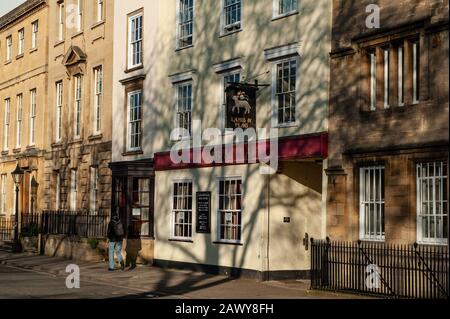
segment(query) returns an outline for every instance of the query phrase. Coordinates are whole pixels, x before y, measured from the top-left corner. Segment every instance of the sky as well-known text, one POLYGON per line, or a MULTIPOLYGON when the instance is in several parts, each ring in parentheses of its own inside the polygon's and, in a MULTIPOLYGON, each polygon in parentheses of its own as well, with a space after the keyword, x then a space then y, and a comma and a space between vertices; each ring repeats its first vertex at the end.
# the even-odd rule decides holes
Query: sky
POLYGON ((21 4, 25 2, 25 0, 0 0, 0 16, 2 16, 16 7, 21 4))

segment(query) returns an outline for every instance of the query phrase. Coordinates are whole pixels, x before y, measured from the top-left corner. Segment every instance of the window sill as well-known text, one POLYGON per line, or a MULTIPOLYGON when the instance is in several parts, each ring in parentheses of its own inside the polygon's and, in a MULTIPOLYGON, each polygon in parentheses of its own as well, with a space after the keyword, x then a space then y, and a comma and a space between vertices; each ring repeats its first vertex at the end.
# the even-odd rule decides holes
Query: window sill
POLYGON ((179 47, 175 49, 175 53, 176 52, 184 50, 194 47, 194 45, 192 44, 187 46, 181 47, 179 47))
POLYGON ((241 28, 235 30, 229 31, 222 30, 219 36, 219 38, 221 38, 235 34, 240 32, 244 30, 241 28))
POLYGON ((12 59, 8 59, 10 60, 6 60, 4 63, 4 65, 8 65, 8 64, 12 63, 12 59))
POLYGON ((103 138, 103 136, 100 132, 99 134, 95 134, 88 137, 88 140, 92 141, 93 140, 98 140, 103 138))
POLYGON ((430 242, 418 241, 417 244, 423 246, 447 246, 447 242, 430 242))
POLYGON ((81 31, 78 31, 70 37, 73 39, 83 34, 84 32, 82 29, 81 31))
POLYGON ((289 122, 291 123, 287 123, 277 124, 273 127, 275 128, 284 128, 297 127, 301 124, 298 122, 289 122))
POLYGON ((138 70, 143 69, 143 64, 141 64, 130 68, 127 68, 125 71, 124 69, 124 73, 130 73, 138 70))
POLYGON ((91 26, 91 30, 92 30, 100 26, 105 24, 105 20, 102 20, 97 22, 91 26))
POLYGON ((66 41, 63 39, 61 40, 57 40, 59 41, 55 43, 54 46, 55 47, 56 47, 64 43, 66 41))
POLYGON ((16 56, 16 60, 18 60, 24 57, 24 53, 22 53, 16 56))
POLYGON ((26 150, 34 150, 36 148, 35 145, 30 145, 26 147, 26 150))
POLYGON ((18 147, 14 149, 11 151, 15 154, 22 152, 21 151, 21 147, 18 147))
POLYGON ((39 50, 38 49, 37 47, 35 48, 30 49, 29 53, 31 54, 39 50))
POLYGON ((2 154, 0 155, 5 156, 9 154, 9 150, 5 150, 0 153, 2 154))
POLYGON ((173 242, 179 242, 192 243, 195 242, 191 239, 181 239, 173 238, 169 238, 168 241, 173 242))
POLYGON ((243 246, 243 243, 241 242, 234 242, 218 241, 213 241, 213 244, 219 244, 230 245, 239 246, 243 246))
POLYGON ((293 11, 287 13, 281 14, 274 16, 273 16, 271 21, 275 21, 292 16, 300 14, 299 13, 299 11, 297 10, 293 11))
POLYGON ((383 243, 385 242, 385 238, 381 239, 369 238, 361 238, 361 240, 360 238, 361 242, 374 242, 383 243))
POLYGON ((76 138, 75 138, 67 144, 71 145, 81 143, 83 142, 83 139, 78 137, 76 138))
POLYGON ((135 150, 133 151, 127 151, 122 153, 122 156, 126 156, 141 155, 143 154, 143 151, 141 150, 135 150))
POLYGON ((51 144, 51 147, 54 148, 63 146, 63 144, 60 140, 59 142, 55 142, 51 144))

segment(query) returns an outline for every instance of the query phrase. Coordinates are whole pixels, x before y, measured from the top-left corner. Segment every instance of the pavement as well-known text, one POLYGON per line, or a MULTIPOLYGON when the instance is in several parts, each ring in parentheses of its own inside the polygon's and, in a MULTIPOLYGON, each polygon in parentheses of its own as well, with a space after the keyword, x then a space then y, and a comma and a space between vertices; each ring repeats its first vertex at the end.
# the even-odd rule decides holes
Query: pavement
POLYGON ((96 299, 111 298, 125 298, 194 299, 354 299, 363 297, 357 295, 309 290, 309 280, 258 281, 251 279, 240 278, 236 279, 217 275, 211 275, 199 272, 167 269, 145 265, 139 265, 134 269, 107 271, 107 263, 103 262, 99 263, 75 261, 57 257, 52 257, 27 253, 15 254, 5 251, 0 251, 0 298, 61 298, 65 299, 80 298, 96 299), (66 267, 71 264, 76 264, 80 270, 80 289, 67 289, 65 280, 70 273, 66 271, 66 267))

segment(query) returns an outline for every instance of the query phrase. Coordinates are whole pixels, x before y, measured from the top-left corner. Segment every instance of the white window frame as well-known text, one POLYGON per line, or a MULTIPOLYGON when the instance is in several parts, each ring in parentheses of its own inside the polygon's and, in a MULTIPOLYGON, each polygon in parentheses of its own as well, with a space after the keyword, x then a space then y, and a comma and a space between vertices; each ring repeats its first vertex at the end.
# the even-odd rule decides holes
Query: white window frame
POLYGON ((100 134, 102 129, 101 120, 103 100, 103 66, 99 66, 94 69, 94 124, 93 122, 94 130, 94 135, 100 134))
POLYGON ((0 214, 5 215, 7 214, 6 208, 6 204, 7 196, 6 198, 7 180, 7 174, 2 174, 1 176, 0 183, 1 181, 0 187, 1 185, 0 202, 0 214))
POLYGON ((78 181, 77 170, 73 169, 71 170, 70 181, 70 210, 72 211, 76 211, 77 209, 78 189, 78 181))
POLYGON ((239 7, 239 20, 236 21, 232 23, 227 23, 226 1, 227 0, 221 0, 222 4, 222 8, 220 24, 221 27, 220 32, 221 35, 234 32, 241 30, 242 30, 243 12, 243 7, 242 2, 245 0, 234 0, 239 2, 238 4, 234 3, 230 6, 238 5, 239 7))
POLYGON ((61 141, 62 137, 62 117, 63 109, 62 111, 63 105, 63 81, 59 81, 55 83, 56 89, 56 131, 55 129, 56 135, 56 142, 57 142, 61 141))
POLYGON ((82 94, 83 78, 81 74, 79 74, 74 76, 74 138, 78 140, 81 136, 82 128, 82 109, 83 105, 82 100, 83 96, 82 94))
POLYGON ((298 55, 293 57, 281 58, 273 61, 272 68, 272 120, 272 126, 280 128, 285 127, 299 126, 299 119, 298 121, 299 113, 299 87, 300 89, 299 80, 299 75, 300 59, 298 55), (296 65, 296 74, 295 78, 296 82, 295 87, 294 110, 295 117, 294 121, 279 123, 278 109, 277 88, 277 66, 284 63, 294 61, 295 61, 296 65))
POLYGON ((375 112, 376 108, 377 98, 376 93, 377 85, 376 81, 377 79, 376 75, 377 67, 377 62, 376 53, 377 52, 373 51, 369 53, 370 69, 370 110, 375 112))
POLYGON ((100 22, 104 20, 104 0, 97 0, 97 22, 100 22))
POLYGON ((397 48, 398 74, 398 105, 400 106, 404 106, 404 54, 404 49, 403 45, 402 45, 397 48))
POLYGON ((12 35, 11 35, 6 38, 6 61, 10 61, 12 60, 13 50, 13 44, 12 35))
POLYGON ((23 106, 23 94, 19 94, 15 97, 17 98, 16 119, 16 148, 21 148, 22 142, 22 134, 23 106))
POLYGON ((127 135, 126 133, 127 138, 127 150, 132 152, 133 151, 138 151, 142 150, 143 117, 143 89, 132 91, 127 93, 127 135), (134 95, 141 95, 140 101, 141 101, 140 105, 133 106, 136 108, 140 107, 140 118, 133 121, 136 125, 140 125, 140 132, 136 134, 139 135, 139 145, 132 147, 131 142, 132 141, 131 128, 132 124, 131 119, 131 97, 134 95))
POLYGON ((35 145, 35 140, 36 134, 35 136, 36 126, 36 119, 37 113, 36 115, 37 99, 37 91, 36 89, 32 89, 31 91, 30 89, 30 114, 29 135, 29 145, 31 146, 35 145))
POLYGON ((24 54, 25 40, 25 32, 24 28, 23 28, 18 31, 18 56, 24 54))
POLYGON ((225 177, 218 177, 217 180, 217 237, 217 241, 223 243, 243 244, 243 226, 244 198, 244 182, 242 176, 227 176, 225 177), (220 183, 228 181, 240 181, 240 189, 241 193, 236 195, 240 195, 240 199, 241 209, 230 209, 232 210, 224 209, 220 209, 220 202, 221 198, 220 189, 220 183), (221 239, 222 236, 221 231, 221 213, 236 213, 240 214, 241 224, 236 226, 240 228, 240 239, 221 239))
POLYGON ((370 241, 384 241, 385 239, 385 216, 385 187, 381 187, 381 182, 385 180, 385 168, 381 165, 376 166, 368 166, 360 167, 359 172, 359 206, 360 234, 360 239, 370 241), (369 171, 370 178, 375 175, 375 171, 379 172, 377 181, 373 177, 373 184, 369 179, 370 186, 372 190, 378 187, 374 194, 373 199, 371 197, 372 193, 369 194, 369 199, 366 199, 365 186, 367 185, 365 179, 365 171, 369 171), (371 221, 374 221, 379 214, 381 214, 379 220, 379 226, 380 234, 377 233, 377 227, 374 228, 374 235, 370 234, 371 221), (376 213, 375 217, 369 216, 370 212, 370 205, 374 205, 374 212, 376 209, 376 213), (366 217, 366 205, 369 205, 369 210, 366 217), (382 198, 376 198, 377 190, 382 198), (369 229, 369 233, 367 233, 366 229, 369 229), (382 207, 379 210, 378 207, 382 207))
MULTIPOLYGON (((416 190, 417 205, 416 203, 417 213, 417 239, 418 243, 426 244, 447 245, 448 241, 447 237, 444 237, 443 219, 446 218, 448 224, 448 214, 443 214, 443 207, 447 206, 448 196, 444 191, 444 184, 447 185, 448 171, 447 161, 433 161, 431 162, 422 162, 416 164, 416 180, 417 186, 416 190), (434 237, 426 237, 423 231, 423 218, 434 219, 434 237), (428 185, 426 197, 426 201, 433 204, 431 205, 427 205, 427 212, 423 211, 424 192, 422 190, 422 182, 432 183, 431 184, 432 191, 428 185), (439 231, 440 236, 437 236, 438 230, 436 220, 438 219, 442 219, 441 223, 442 227, 439 231), (426 176, 422 176, 423 170, 420 169, 426 164, 427 170, 426 176), (428 172, 431 164, 433 168, 433 174, 431 177, 428 172), (437 211, 437 203, 440 203, 441 210, 439 215, 437 211), (440 174, 435 170, 439 166, 440 170, 440 174), (437 182, 439 182, 439 188, 437 191, 436 186, 437 182), (444 166, 447 172, 444 176, 444 166), (439 198, 436 196, 439 192, 439 198)), ((430 227, 430 223, 428 223, 428 228, 430 227)), ((427 232, 431 232, 429 228, 427 232)))
POLYGON ((33 22, 32 22, 31 26, 32 30, 31 45, 31 49, 36 49, 38 45, 38 37, 39 25, 39 21, 37 20, 33 22))
POLYGON ((195 0, 192 0, 192 20, 187 20, 182 23, 181 14, 181 1, 186 1, 184 0, 177 0, 176 5, 176 49, 180 49, 193 46, 194 44, 195 19, 195 0), (181 28, 182 24, 188 24, 190 23, 192 24, 191 29, 192 29, 192 33, 182 38, 181 37, 181 28), (180 45, 182 40, 184 39, 188 39, 190 36, 192 39, 190 44, 180 45))
POLYGON ((420 57, 420 47, 418 41, 414 41, 413 43, 412 41, 412 50, 413 68, 412 72, 413 78, 413 98, 412 103, 415 104, 419 103, 419 79, 420 57))
POLYGON ((9 147, 9 143, 10 123, 10 116, 11 100, 12 99, 8 98, 6 99, 5 100, 5 104, 4 109, 5 107, 4 118, 4 129, 3 136, 4 134, 3 141, 3 149, 4 151, 8 151, 9 147))
POLYGON ((139 67, 143 65, 143 47, 144 41, 143 43, 144 31, 144 18, 142 12, 137 12, 139 13, 133 15, 128 18, 128 31, 129 29, 128 36, 128 68, 130 69, 139 67), (136 34, 136 29, 137 28, 133 29, 133 23, 140 20, 141 25, 139 34, 140 38, 133 39, 133 34, 136 34), (134 59, 135 57, 139 59, 139 63, 134 63, 134 59), (140 46, 140 51, 133 49, 140 46))
POLYGON ((184 135, 184 130, 179 132, 181 139, 185 139, 192 138, 193 132, 192 122, 192 118, 194 103, 194 91, 193 80, 190 80, 181 82, 175 84, 175 93, 176 101, 174 122, 175 120, 175 128, 179 129, 183 128, 179 122, 179 114, 182 113, 186 114, 189 113, 190 115, 189 119, 190 123, 190 129, 188 129, 188 136, 184 135), (180 88, 190 86, 191 88, 190 92, 191 92, 190 100, 191 104, 190 106, 190 110, 187 110, 183 104, 183 108, 184 106, 183 112, 180 112, 180 88))
POLYGON ((89 202, 90 208, 90 213, 93 214, 97 214, 98 212, 97 202, 98 194, 98 179, 99 181, 98 172, 98 168, 96 167, 90 167, 90 198, 89 202))
POLYGON ((273 11, 272 18, 275 19, 276 19, 291 15, 299 12, 299 8, 298 10, 299 5, 298 0, 296 0, 297 4, 296 8, 286 12, 280 12, 281 5, 281 1, 284 1, 282 0, 273 0, 273 11))
MULTIPOLYGON (((194 187, 192 179, 176 179, 172 181, 172 194, 171 198, 172 202, 171 221, 170 234, 169 238, 177 240, 189 240, 189 241, 193 239, 194 231, 194 213, 193 215, 194 199, 193 195, 194 193, 194 187), (189 196, 191 199, 191 207, 185 208, 187 209, 179 208, 176 209, 174 205, 175 197, 175 188, 176 184, 185 184, 191 184, 191 189, 192 191, 190 195, 189 193, 185 194, 177 195, 181 200, 185 197, 188 202, 189 196), (182 213, 186 214, 186 213, 190 214, 190 222, 181 223, 177 223, 178 224, 186 225, 190 226, 190 230, 191 236, 177 236, 175 233, 176 224, 175 226, 177 213, 182 213)), ((190 187, 187 185, 188 189, 190 187)))
POLYGON ((80 32, 83 30, 83 0, 77 0, 77 31, 80 32))
POLYGON ((384 108, 389 108, 389 96, 390 90, 389 86, 390 86, 389 76, 390 70, 390 62, 389 51, 388 47, 383 49, 384 77, 384 108))
POLYGON ((59 41, 63 41, 64 39, 64 25, 65 14, 64 10, 65 6, 64 7, 64 2, 62 2, 58 4, 58 39, 59 41))

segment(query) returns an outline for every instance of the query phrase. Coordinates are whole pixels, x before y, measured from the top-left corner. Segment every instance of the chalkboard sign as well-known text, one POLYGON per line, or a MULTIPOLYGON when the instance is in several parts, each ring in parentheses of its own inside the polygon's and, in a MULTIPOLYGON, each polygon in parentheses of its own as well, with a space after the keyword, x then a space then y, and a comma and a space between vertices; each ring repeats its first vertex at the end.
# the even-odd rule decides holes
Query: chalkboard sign
POLYGON ((210 221, 211 199, 211 192, 196 192, 196 208, 197 212, 196 231, 198 233, 211 233, 210 226, 210 221))

